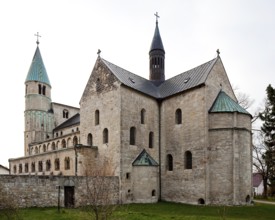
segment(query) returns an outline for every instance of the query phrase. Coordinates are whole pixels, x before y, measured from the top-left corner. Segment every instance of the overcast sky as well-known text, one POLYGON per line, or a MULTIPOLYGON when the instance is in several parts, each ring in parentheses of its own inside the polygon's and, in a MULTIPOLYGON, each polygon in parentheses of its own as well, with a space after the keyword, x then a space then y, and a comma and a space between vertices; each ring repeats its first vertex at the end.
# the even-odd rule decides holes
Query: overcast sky
POLYGON ((218 49, 229 78, 234 87, 251 96, 256 101, 250 110, 252 114, 261 105, 266 95, 265 90, 269 83, 275 86, 274 78, 275 68, 275 1, 269 0, 158 0, 53 0, 0 0, 0 73, 2 78, 0 87, 1 101, 1 128, 0 164, 8 166, 8 158, 20 157, 24 155, 24 99, 25 87, 24 82, 36 48, 36 39, 34 35, 37 31, 41 35, 39 47, 52 85, 52 101, 79 107, 79 102, 84 89, 97 57, 97 49, 101 50, 101 57, 125 69, 148 79, 149 73, 148 54, 155 27, 155 21, 154 12, 158 12, 160 16, 159 27, 166 54, 166 79, 193 68, 214 58, 218 49))

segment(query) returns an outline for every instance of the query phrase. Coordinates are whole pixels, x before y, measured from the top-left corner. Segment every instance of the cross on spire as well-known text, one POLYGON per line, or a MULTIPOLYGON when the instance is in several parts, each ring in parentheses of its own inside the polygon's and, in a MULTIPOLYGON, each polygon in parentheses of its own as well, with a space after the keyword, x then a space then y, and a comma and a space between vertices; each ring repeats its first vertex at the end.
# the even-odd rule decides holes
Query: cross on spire
POLYGON ((39 37, 42 37, 38 34, 40 33, 38 31, 37 34, 34 35, 37 37, 37 41, 36 42, 38 46, 39 44, 39 37))
POLYGON ((158 22, 158 18, 160 18, 160 16, 159 16, 157 11, 154 15, 156 16, 156 22, 158 22))

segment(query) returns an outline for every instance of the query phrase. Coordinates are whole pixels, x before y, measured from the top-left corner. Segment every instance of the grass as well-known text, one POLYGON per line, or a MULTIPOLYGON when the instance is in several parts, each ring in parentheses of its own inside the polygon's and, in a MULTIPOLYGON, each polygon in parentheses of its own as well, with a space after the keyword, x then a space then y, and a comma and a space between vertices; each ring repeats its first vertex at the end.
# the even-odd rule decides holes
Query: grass
MULTIPOLYGON (((197 206, 174 203, 161 202, 156 204, 137 204, 123 205, 117 208, 110 219, 115 220, 183 220, 187 219, 194 220, 204 220, 227 219, 236 219, 263 220, 274 219, 275 213, 275 205, 257 204, 253 206, 226 207, 210 206, 197 206)), ((20 215, 23 220, 72 220, 79 219, 84 220, 93 219, 89 213, 79 209, 61 209, 59 213, 56 208, 28 208, 26 209, 20 209, 20 215)), ((0 215, 0 220, 1 219, 1 212, 0 215)))

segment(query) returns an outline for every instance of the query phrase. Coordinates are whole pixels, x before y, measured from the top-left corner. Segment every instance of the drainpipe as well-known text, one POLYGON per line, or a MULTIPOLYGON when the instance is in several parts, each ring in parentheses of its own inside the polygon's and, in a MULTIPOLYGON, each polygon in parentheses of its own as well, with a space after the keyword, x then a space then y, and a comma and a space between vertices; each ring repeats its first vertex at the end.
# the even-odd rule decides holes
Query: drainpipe
POLYGON ((75 155, 75 176, 77 176, 78 169, 77 168, 78 161, 77 156, 77 148, 76 150, 77 146, 78 145, 74 145, 75 155))

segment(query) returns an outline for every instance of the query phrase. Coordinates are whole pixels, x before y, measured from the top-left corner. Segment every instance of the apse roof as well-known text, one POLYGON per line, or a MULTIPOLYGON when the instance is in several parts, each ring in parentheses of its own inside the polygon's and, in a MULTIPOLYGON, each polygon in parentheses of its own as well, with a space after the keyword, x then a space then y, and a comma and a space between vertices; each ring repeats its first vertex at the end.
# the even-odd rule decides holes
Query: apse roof
POLYGON ((243 108, 236 102, 223 91, 221 90, 218 95, 212 106, 209 111, 210 113, 225 112, 237 112, 250 115, 250 113, 248 112, 243 108))
POLYGON ((54 131, 58 130, 71 126, 78 124, 80 124, 80 114, 78 113, 76 114, 67 120, 56 127, 55 126, 54 131))
POLYGON ((42 57, 40 51, 39 47, 37 46, 32 62, 27 75, 25 82, 32 81, 36 81, 47 84, 50 86, 51 86, 47 73, 46 69, 44 65, 42 57))
POLYGON ((204 84, 213 66, 219 58, 219 55, 218 57, 207 62, 199 66, 188 71, 182 73, 165 81, 158 87, 154 85, 151 81, 130 72, 102 58, 101 59, 115 76, 119 79, 122 84, 153 97, 158 99, 162 99, 184 91, 195 87, 204 84))
POLYGON ((134 161, 132 164, 134 166, 158 166, 158 163, 147 153, 145 149, 143 149, 143 150, 134 161))

